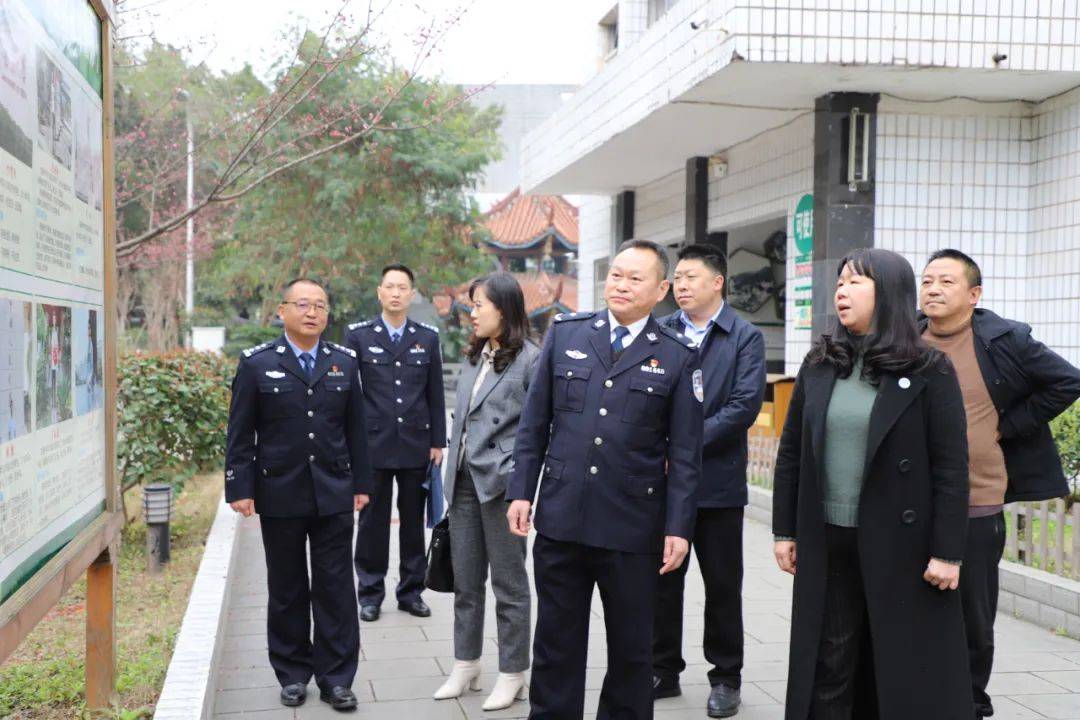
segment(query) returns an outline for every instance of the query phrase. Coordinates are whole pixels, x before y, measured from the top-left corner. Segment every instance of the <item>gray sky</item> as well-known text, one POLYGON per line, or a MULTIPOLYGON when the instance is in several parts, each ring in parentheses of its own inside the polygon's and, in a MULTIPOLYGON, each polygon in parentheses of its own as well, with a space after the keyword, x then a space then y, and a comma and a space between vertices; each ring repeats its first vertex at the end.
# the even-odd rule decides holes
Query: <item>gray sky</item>
MULTIPOLYGON (((376 28, 381 38, 389 43, 399 60, 410 64, 415 55, 412 46, 418 30, 433 18, 441 24, 462 10, 464 16, 448 32, 437 53, 425 65, 424 74, 437 74, 454 83, 484 83, 488 82, 581 84, 594 72, 598 53, 597 21, 616 0, 375 0, 375 7, 389 6, 376 28)), ((134 19, 123 35, 145 32, 150 24, 159 40, 193 48, 193 60, 205 59, 213 69, 233 69, 248 61, 261 73, 286 44, 283 34, 301 19, 316 31, 325 27, 330 15, 340 7, 342 0, 128 0, 127 7, 145 9, 126 15, 134 19)), ((353 0, 348 10, 354 14, 366 12, 367 0, 353 0)))

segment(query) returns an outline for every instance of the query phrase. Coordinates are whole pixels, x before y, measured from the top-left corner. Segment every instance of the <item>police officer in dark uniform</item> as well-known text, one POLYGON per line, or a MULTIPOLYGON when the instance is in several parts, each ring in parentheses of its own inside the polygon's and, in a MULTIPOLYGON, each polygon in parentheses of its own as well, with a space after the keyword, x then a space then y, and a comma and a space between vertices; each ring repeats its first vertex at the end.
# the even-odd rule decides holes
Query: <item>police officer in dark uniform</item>
POLYGON ((361 620, 377 621, 385 594, 384 580, 389 566, 389 539, 393 480, 397 478, 399 525, 400 578, 395 592, 399 609, 418 617, 428 617, 432 613, 421 597, 426 569, 424 526, 425 495, 423 488, 428 462, 440 463, 446 440, 445 401, 438 329, 409 319, 407 313, 415 293, 413 272, 403 264, 392 264, 383 269, 377 293, 383 311, 380 318, 350 325, 345 343, 359 355, 368 441, 375 467, 371 505, 359 514, 356 540, 355 559, 361 620))
POLYGON ((269 596, 267 629, 270 662, 282 686, 281 702, 288 707, 304 704, 308 680, 314 675, 322 699, 336 710, 353 710, 358 702, 350 689, 358 666, 359 635, 350 564, 353 513, 368 503, 370 470, 356 356, 347 348, 321 340, 330 309, 325 289, 315 281, 301 278, 286 285, 278 311, 286 332, 277 340, 244 351, 233 382, 227 438, 225 480, 226 500, 245 517, 259 513, 268 574, 269 596), (310 542, 311 577, 309 582, 307 546, 310 542))
POLYGON ((668 290, 666 253, 659 245, 642 239, 625 242, 612 262, 604 290, 609 311, 557 316, 547 336, 528 394, 516 438, 515 469, 508 486, 508 519, 514 534, 528 535, 532 503, 540 484, 533 555, 538 607, 530 698, 532 719, 569 720, 582 717, 590 605, 594 585, 599 586, 607 626, 608 664, 596 718, 652 718, 652 626, 657 578, 682 564, 693 529, 702 451, 702 376, 692 343, 679 332, 660 325, 650 313, 668 290))

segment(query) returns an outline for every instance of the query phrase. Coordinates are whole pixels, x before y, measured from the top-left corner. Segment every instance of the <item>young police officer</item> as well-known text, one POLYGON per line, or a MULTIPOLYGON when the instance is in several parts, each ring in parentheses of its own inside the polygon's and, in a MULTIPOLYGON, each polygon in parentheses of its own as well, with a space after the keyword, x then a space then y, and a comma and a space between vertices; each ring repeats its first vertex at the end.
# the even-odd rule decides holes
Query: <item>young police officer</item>
POLYGON ((328 321, 329 303, 325 289, 314 280, 298 279, 286 285, 278 312, 286 331, 280 339, 244 351, 233 384, 227 438, 225 484, 227 502, 246 517, 259 513, 268 574, 269 596, 267 629, 270 662, 282 686, 281 703, 294 707, 306 702, 306 685, 314 673, 321 699, 337 710, 355 709, 357 701, 350 688, 358 665, 359 634, 350 563, 353 513, 367 505, 370 475, 357 362, 353 351, 320 339, 328 321), (314 619, 314 644, 311 640, 310 617, 314 619), (311 579, 308 575, 308 542, 310 546, 311 579))
POLYGON ((359 355, 369 444, 375 468, 371 506, 359 515, 355 555, 361 620, 377 621, 385 594, 384 579, 389 565, 389 536, 393 480, 397 477, 400 551, 400 578, 396 592, 399 609, 418 617, 430 617, 430 610, 421 598, 426 570, 424 523, 425 498, 423 488, 428 462, 440 463, 446 441, 445 402, 438 331, 433 327, 409 320, 407 313, 415 293, 413 272, 403 264, 392 264, 383 269, 377 293, 383 311, 380 318, 350 325, 345 343, 359 355))
POLYGON ((701 470, 703 381, 693 344, 678 331, 659 325, 650 313, 668 290, 668 260, 663 248, 647 240, 626 241, 612 262, 605 288, 606 311, 557 316, 546 338, 520 420, 514 454, 515 468, 505 497, 512 501, 508 513, 512 533, 528 535, 532 504, 540 481, 537 537, 533 551, 538 607, 530 698, 532 719, 568 720, 582 717, 590 605, 594 585, 599 586, 607 626, 608 664, 597 717, 636 719, 652 718, 652 629, 657 576, 678 568, 686 555, 696 512, 694 498, 701 470))

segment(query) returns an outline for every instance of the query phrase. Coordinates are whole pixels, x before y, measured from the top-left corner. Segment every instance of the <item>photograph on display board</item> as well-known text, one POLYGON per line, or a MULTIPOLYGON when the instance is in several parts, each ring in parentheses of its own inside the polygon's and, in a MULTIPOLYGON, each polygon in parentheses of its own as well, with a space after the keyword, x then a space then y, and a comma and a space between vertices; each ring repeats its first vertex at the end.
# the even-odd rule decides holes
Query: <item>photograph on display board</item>
POLYGON ((12 0, 0 0, 0 148, 28 167, 32 167, 33 149, 33 109, 30 97, 32 65, 29 52, 25 43, 29 30, 14 10, 12 0))
POLYGON ((72 311, 70 307, 44 304, 38 304, 36 316, 36 428, 41 429, 72 417, 72 311))
POLYGON ((102 90, 102 58, 100 36, 100 21, 88 0, 21 0, 52 41, 78 73, 82 75, 100 97, 102 90))
POLYGON ((31 413, 31 393, 32 303, 0 297, 0 431, 3 442, 11 441, 32 430, 31 413))
POLYGON ((38 143, 41 148, 52 155, 54 159, 68 169, 72 169, 73 149, 73 119, 71 85, 69 80, 43 49, 37 48, 37 83, 38 143))
POLYGON ((102 123, 100 110, 84 92, 77 92, 75 107, 75 193, 78 199, 98 210, 102 209, 103 185, 102 162, 102 123))
POLYGON ((103 386, 104 380, 102 365, 103 351, 102 341, 103 329, 102 317, 100 311, 81 308, 75 308, 72 313, 73 351, 75 366, 75 415, 80 416, 93 410, 102 408, 104 396, 103 386))

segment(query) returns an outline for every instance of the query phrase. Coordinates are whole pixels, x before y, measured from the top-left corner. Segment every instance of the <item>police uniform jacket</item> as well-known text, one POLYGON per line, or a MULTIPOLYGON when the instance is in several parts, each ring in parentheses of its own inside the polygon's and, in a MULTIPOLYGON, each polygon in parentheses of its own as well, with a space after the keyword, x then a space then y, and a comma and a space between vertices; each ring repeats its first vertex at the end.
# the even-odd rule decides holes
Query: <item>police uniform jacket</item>
POLYGON ((691 538, 696 512, 695 495, 701 470, 703 421, 702 410, 703 384, 696 353, 687 337, 650 319, 636 338, 613 364, 607 311, 557 316, 545 340, 518 428, 514 452, 515 468, 508 486, 507 500, 535 500, 539 483, 535 523, 538 532, 552 539, 627 552, 652 553, 662 550, 663 535, 691 538))
POLYGON ((352 350, 322 340, 319 345, 313 373, 310 380, 283 335, 278 340, 243 351, 233 383, 226 451, 226 501, 254 499, 257 513, 271 517, 305 517, 353 512, 353 495, 370 492, 371 474, 366 440, 357 362, 352 350))
POLYGON ((385 324, 379 318, 350 325, 345 342, 358 355, 364 398, 364 409, 370 451, 376 468, 394 469, 423 468, 429 463, 431 448, 446 447, 445 401, 438 330, 430 326, 408 319, 402 337, 397 343, 391 341, 385 324))

